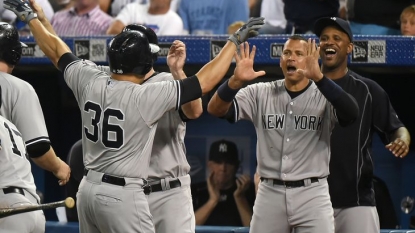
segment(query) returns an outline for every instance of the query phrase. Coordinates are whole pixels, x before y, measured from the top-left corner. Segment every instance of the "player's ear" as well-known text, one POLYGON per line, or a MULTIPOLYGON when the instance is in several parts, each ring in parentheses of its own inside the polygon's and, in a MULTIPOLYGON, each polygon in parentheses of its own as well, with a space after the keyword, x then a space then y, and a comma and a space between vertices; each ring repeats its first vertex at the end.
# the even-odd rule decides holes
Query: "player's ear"
POLYGON ((213 167, 214 163, 213 161, 208 161, 207 166, 210 171, 213 171, 213 167))
POLYGON ((352 53, 353 47, 354 46, 352 42, 350 42, 347 48, 347 54, 348 54, 352 53))

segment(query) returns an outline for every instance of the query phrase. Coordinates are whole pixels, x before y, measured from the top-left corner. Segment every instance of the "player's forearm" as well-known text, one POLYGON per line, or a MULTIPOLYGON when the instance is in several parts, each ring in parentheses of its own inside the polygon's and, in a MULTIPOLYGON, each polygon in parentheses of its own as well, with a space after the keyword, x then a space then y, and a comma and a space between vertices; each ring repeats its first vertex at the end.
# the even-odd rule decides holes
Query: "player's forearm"
POLYGON ((345 126, 354 122, 357 118, 359 114, 359 108, 357 103, 354 97, 344 91, 342 88, 326 77, 324 77, 316 83, 317 86, 321 92, 332 105, 335 108, 338 119, 341 126, 345 126))
POLYGON ((39 47, 52 62, 56 68, 60 57, 64 54, 71 51, 67 45, 58 37, 50 33, 42 24, 38 19, 34 19, 29 22, 30 29, 39 47))
POLYGON ((409 148, 409 146, 411 141, 410 134, 406 127, 401 127, 394 131, 390 138, 390 141, 393 141, 398 138, 405 142, 409 148))
POLYGON ((54 30, 52 26, 49 21, 48 21, 46 17, 41 20, 40 21, 44 27, 45 27, 47 31, 56 36, 58 36, 56 32, 54 30))
POLYGON ((195 219, 196 225, 204 225, 207 220, 217 204, 218 203, 210 200, 207 202, 195 212, 195 219))
POLYGON ((188 119, 197 119, 203 112, 202 102, 201 98, 194 100, 185 104, 181 106, 183 112, 188 119))
POLYGON ((248 227, 250 224, 251 219, 253 214, 253 212, 249 205, 247 200, 246 197, 235 197, 236 206, 237 206, 241 219, 243 226, 248 227))
POLYGON ((211 61, 204 66, 202 68, 196 75, 198 77, 200 85, 202 90, 202 95, 206 94, 216 86, 223 78, 226 74, 232 61, 232 59, 236 50, 236 46, 233 42, 228 41, 217 56, 211 61))
POLYGON ((215 93, 211 99, 210 100, 208 104, 207 110, 209 114, 210 114, 217 117, 221 117, 225 116, 229 109, 232 104, 232 102, 226 102, 221 99, 218 95, 216 91, 215 93))
POLYGON ((187 78, 187 76, 183 70, 181 69, 177 70, 175 69, 171 69, 170 67, 170 72, 175 80, 179 80, 187 78))
POLYGON ((38 166, 43 169, 54 173, 58 171, 61 165, 61 159, 58 157, 56 155, 52 147, 50 147, 49 151, 48 151, 43 155, 39 157, 33 158, 32 159, 33 162, 38 166))

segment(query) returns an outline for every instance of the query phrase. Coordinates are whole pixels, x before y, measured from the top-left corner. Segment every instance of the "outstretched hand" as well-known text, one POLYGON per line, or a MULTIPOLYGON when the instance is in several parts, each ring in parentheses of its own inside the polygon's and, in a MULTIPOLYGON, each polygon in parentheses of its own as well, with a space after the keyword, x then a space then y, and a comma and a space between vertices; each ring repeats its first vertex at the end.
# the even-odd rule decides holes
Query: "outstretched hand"
POLYGON ((234 79, 241 82, 245 82, 253 80, 258 77, 266 74, 265 71, 257 71, 259 72, 254 71, 253 67, 255 54, 256 54, 256 48, 255 44, 252 48, 252 50, 250 53, 250 48, 248 42, 245 42, 240 45, 240 53, 235 52, 235 53, 234 57, 236 62, 236 66, 234 72, 234 79))
POLYGON ((30 20, 37 18, 37 15, 29 5, 26 1, 22 0, 4 0, 4 8, 10 10, 14 12, 20 20, 24 22, 29 23, 30 20))
POLYGON ((181 41, 179 40, 175 40, 171 46, 169 50, 169 52, 167 56, 167 63, 171 71, 172 70, 182 70, 184 66, 186 58, 186 48, 185 44, 181 41))
POLYGON ((319 81, 323 76, 322 71, 321 73, 320 67, 318 62, 319 58, 320 47, 316 46, 315 39, 311 40, 309 37, 307 44, 307 54, 305 58, 305 61, 306 65, 305 69, 297 69, 297 72, 309 79, 311 79, 314 81, 319 81))

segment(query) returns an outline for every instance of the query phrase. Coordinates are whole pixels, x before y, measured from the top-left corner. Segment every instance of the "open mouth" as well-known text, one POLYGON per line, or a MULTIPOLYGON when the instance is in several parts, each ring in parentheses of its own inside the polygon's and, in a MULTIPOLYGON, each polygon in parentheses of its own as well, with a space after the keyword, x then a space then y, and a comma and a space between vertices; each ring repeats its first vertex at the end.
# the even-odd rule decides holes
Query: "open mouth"
POLYGON ((297 68, 296 67, 291 65, 287 65, 287 74, 292 74, 296 72, 297 68))
POLYGON ((336 50, 332 49, 333 48, 329 48, 325 50, 325 55, 327 58, 331 58, 335 56, 337 54, 336 50))

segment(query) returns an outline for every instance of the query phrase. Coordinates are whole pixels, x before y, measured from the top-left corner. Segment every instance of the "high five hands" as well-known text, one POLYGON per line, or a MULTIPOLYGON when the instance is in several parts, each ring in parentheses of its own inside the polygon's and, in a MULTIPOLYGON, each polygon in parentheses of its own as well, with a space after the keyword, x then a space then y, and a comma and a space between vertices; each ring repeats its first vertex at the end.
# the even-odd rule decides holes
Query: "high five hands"
POLYGON ((323 76, 318 62, 320 55, 320 47, 316 45, 315 39, 313 39, 313 40, 309 38, 307 42, 307 53, 305 58, 305 62, 306 64, 305 69, 297 69, 297 72, 309 79, 311 79, 314 81, 319 81, 323 76))

